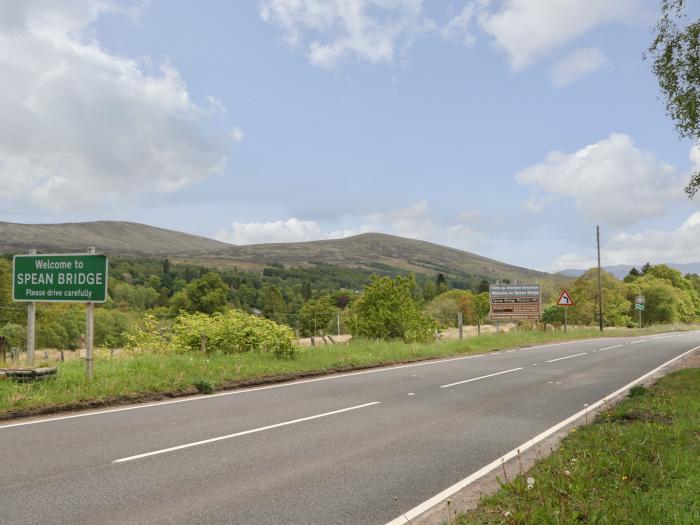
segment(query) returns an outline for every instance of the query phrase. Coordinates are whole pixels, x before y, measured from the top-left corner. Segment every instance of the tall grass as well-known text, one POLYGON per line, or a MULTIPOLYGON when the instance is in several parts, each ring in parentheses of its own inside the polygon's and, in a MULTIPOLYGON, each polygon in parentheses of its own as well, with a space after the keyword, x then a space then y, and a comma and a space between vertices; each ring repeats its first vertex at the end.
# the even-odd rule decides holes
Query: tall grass
MULTIPOLYGON (((58 364, 58 376, 55 380, 25 384, 19 384, 8 380, 0 381, 0 414, 41 407, 59 407, 88 402, 96 404, 140 399, 152 394, 165 394, 180 395, 210 390, 201 386, 208 385, 213 389, 231 387, 236 382, 281 376, 290 376, 421 360, 486 352, 504 348, 545 343, 553 341, 600 337, 600 332, 594 329, 572 329, 566 335, 561 332, 523 331, 484 335, 465 339, 424 344, 407 344, 397 341, 390 342, 358 340, 348 344, 300 348, 293 359, 281 359, 269 354, 258 353, 205 355, 197 353, 160 356, 142 355, 110 359, 106 354, 94 362, 94 380, 85 380, 83 362, 76 360, 58 364)), ((612 329, 605 331, 604 336, 648 334, 670 329, 667 327, 653 327, 640 330, 612 329)))
POLYGON ((454 525, 499 524, 516 525, 578 523, 625 523, 643 525, 700 523, 700 367, 678 371, 663 378, 650 389, 637 388, 626 402, 600 414, 594 423, 569 434, 556 452, 513 480, 503 482, 498 493, 483 500, 478 509, 451 520, 454 525))

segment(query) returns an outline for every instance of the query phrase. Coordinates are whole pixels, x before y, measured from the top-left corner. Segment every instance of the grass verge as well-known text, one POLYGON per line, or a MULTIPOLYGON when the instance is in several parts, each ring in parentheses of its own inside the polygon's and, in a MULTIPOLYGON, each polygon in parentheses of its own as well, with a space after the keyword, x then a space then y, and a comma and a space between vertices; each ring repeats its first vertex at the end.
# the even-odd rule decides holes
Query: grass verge
MULTIPOLYGON (((253 353, 233 355, 204 355, 198 353, 162 356, 147 355, 110 359, 102 359, 94 361, 94 379, 90 382, 84 378, 84 364, 80 361, 59 362, 58 378, 49 381, 25 384, 19 384, 8 380, 0 381, 0 418, 55 412, 59 410, 93 407, 201 393, 208 393, 217 390, 333 372, 430 359, 486 352, 505 348, 567 340, 601 337, 600 331, 592 329, 571 329, 566 335, 560 332, 517 331, 428 344, 407 344, 400 342, 379 342, 355 341, 349 344, 299 349, 294 359, 280 359, 268 354, 253 353)), ((669 330, 669 327, 652 327, 640 330, 608 329, 603 336, 651 334, 669 330)))
POLYGON ((663 378, 650 388, 634 387, 630 393, 630 399, 600 414, 593 424, 571 431, 561 444, 561 448, 545 459, 541 460, 529 471, 508 482, 502 482, 499 493, 484 499, 476 510, 459 516, 452 520, 452 525, 491 524, 576 524, 580 523, 641 524, 700 524, 700 368, 690 368, 673 373, 663 378))

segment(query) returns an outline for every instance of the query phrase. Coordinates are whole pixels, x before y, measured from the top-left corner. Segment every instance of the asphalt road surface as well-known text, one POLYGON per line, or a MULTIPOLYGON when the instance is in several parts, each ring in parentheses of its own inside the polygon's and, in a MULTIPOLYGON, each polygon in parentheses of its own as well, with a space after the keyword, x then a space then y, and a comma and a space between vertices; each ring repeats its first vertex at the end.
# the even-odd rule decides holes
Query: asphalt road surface
POLYGON ((34 420, 21 420, 0 426, 0 522, 16 524, 172 523, 311 524, 384 524, 464 478, 515 447, 648 372, 700 344, 700 332, 630 338, 612 338, 511 350, 482 355, 378 369, 212 395, 34 420))

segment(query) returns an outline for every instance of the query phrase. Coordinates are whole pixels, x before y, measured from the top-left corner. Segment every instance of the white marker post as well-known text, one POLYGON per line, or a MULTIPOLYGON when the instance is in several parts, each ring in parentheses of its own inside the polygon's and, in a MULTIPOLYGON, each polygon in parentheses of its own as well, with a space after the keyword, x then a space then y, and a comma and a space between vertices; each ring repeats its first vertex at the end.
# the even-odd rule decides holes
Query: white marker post
MULTIPOLYGON (((35 326, 36 306, 36 302, 29 302, 27 306, 27 356, 29 363, 33 365, 34 361, 35 347, 35 326)), ((29 249, 29 255, 36 255, 36 249, 29 249)))
MULTIPOLYGON (((91 381, 93 377, 93 354, 94 332, 94 302, 88 302, 86 312, 86 377, 91 381)), ((90 247, 87 252, 90 254, 95 254, 96 252, 94 247, 90 247)))

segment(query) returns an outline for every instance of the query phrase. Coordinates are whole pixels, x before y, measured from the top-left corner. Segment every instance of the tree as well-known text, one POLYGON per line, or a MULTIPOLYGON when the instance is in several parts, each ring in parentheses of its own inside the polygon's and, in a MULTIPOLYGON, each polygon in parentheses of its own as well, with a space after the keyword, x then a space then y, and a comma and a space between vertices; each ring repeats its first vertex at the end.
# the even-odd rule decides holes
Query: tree
POLYGON ((324 297, 317 299, 309 299, 301 308, 299 314, 301 336, 315 336, 321 331, 325 331, 330 322, 334 319, 337 311, 331 302, 330 297, 324 297))
MULTIPOLYGON (((603 317, 605 326, 625 326, 632 325, 633 321, 631 313, 632 303, 629 299, 628 292, 628 286, 607 272, 601 272, 601 278, 603 301, 603 317)), ((594 325, 598 317, 598 294, 596 269, 590 269, 574 281, 570 289, 572 296, 576 297, 576 305, 569 308, 568 318, 572 324, 583 325, 594 325)))
POLYGON ((7 323, 18 324, 24 324, 26 317, 22 305, 15 303, 12 299, 12 270, 10 262, 4 259, 0 259, 0 326, 7 323))
MULTIPOLYGON (((658 80, 660 88, 664 96, 667 114, 674 121, 677 132, 682 137, 693 139, 697 142, 700 138, 700 20, 690 20, 686 11, 686 0, 662 0, 661 18, 657 24, 655 36, 648 51, 652 58, 652 69, 658 80)), ((700 188, 700 172, 696 171, 692 176, 685 190, 689 197, 693 197, 700 188)))
POLYGON ((441 325, 444 326, 454 326, 456 321, 458 312, 462 310, 463 316, 463 322, 468 323, 467 319, 471 312, 471 299, 473 296, 472 292, 463 290, 452 290, 436 296, 425 308, 424 312, 441 325), (465 309, 469 310, 469 314, 465 314, 465 309))
POLYGON ((477 290, 479 294, 487 292, 489 292, 490 288, 489 287, 489 281, 485 279, 484 279, 479 283, 478 290, 477 290))
POLYGON ((446 292, 449 288, 444 274, 442 273, 438 273, 435 284, 437 292, 438 296, 439 295, 446 292))
POLYGON ((434 334, 435 325, 431 318, 421 311, 419 303, 414 299, 413 294, 416 285, 414 275, 408 275, 395 278, 372 276, 370 284, 366 287, 362 296, 354 305, 355 318, 350 324, 351 331, 353 336, 369 338, 390 339, 401 339, 406 342, 425 341, 430 340, 434 334))
POLYGON ((204 276, 189 283, 185 288, 174 295, 171 302, 171 309, 175 312, 185 311, 190 313, 199 312, 210 314, 225 311, 228 303, 229 295, 229 287, 222 279, 219 273, 213 272, 207 272, 204 276))
POLYGON ((307 281, 302 282, 301 291, 301 295, 303 296, 304 300, 304 301, 308 301, 313 295, 311 282, 307 281))
POLYGON ((480 335, 481 330, 481 326, 490 314, 490 296, 488 292, 484 292, 474 296, 473 307, 473 318, 470 320, 470 324, 476 323, 477 327, 477 334, 480 335))
POLYGON ((427 303, 433 300, 438 294, 437 285, 431 280, 425 280, 422 291, 422 296, 423 300, 427 303))
POLYGON ((263 315, 267 318, 282 323, 286 322, 287 305, 281 291, 275 286, 267 285, 262 288, 260 295, 260 304, 263 315))
POLYGON ((550 305, 543 310, 542 317, 542 322, 546 324, 550 324, 556 327, 560 326, 564 324, 564 307, 560 307, 555 305, 550 305))

